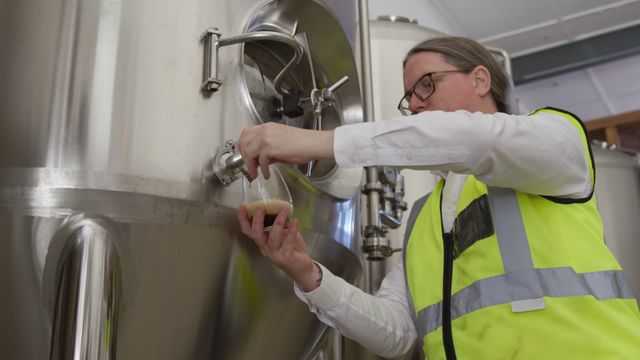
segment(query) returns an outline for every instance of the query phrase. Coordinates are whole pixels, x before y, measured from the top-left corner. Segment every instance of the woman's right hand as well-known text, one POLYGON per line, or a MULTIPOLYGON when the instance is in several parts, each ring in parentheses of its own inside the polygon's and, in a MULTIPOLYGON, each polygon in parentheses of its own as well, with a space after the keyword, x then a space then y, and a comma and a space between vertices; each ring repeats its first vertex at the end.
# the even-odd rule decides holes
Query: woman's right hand
POLYGON ((305 164, 312 160, 326 158, 333 158, 333 131, 319 131, 306 129, 271 122, 260 125, 251 126, 243 129, 239 138, 235 144, 251 177, 255 178, 257 174, 257 168, 260 167, 265 178, 270 178, 269 165, 275 163, 298 164, 305 164))
POLYGON ((287 210, 280 210, 269 233, 264 233, 265 208, 257 208, 252 219, 250 220, 245 206, 241 205, 239 211, 238 216, 242 232, 254 241, 262 254, 292 278, 304 292, 308 292, 317 288, 320 275, 318 268, 308 254, 305 242, 299 231, 299 223, 297 219, 293 219, 288 225, 286 221, 287 217, 287 210))

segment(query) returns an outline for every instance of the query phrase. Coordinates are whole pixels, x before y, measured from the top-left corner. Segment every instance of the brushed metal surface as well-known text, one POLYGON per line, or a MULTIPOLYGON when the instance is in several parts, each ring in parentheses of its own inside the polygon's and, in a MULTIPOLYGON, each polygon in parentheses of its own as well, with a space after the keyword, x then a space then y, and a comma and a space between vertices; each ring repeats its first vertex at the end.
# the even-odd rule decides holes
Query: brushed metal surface
POLYGON ((614 150, 603 149, 593 146, 594 158, 596 166, 596 185, 595 194, 603 222, 605 241, 622 266, 624 272, 631 284, 632 289, 636 297, 640 302, 640 244, 639 240, 640 228, 640 165, 637 154, 630 154, 614 150))
MULTIPOLYGON (((331 339, 335 338, 294 295, 291 281, 261 256, 253 244, 240 234, 235 212, 242 199, 239 183, 226 187, 202 181, 202 170, 225 140, 237 138, 244 127, 263 121, 246 75, 252 68, 277 66, 282 59, 253 54, 240 44, 222 48, 218 61, 224 86, 212 96, 201 93, 204 47, 199 38, 205 29, 216 25, 225 37, 262 29, 285 31, 289 25, 306 34, 319 83, 329 84, 348 74, 353 80, 338 90, 336 106, 326 109, 327 127, 362 121, 361 101, 353 52, 355 13, 354 1, 180 1, 84 0, 20 1, 0 0, 0 79, 4 85, 0 90, 0 265, 0 319, 0 344, 3 359, 44 359, 69 342, 86 321, 67 327, 56 321, 71 313, 77 318, 83 303, 103 314, 100 303, 78 301, 87 274, 119 274, 121 290, 101 289, 118 295, 118 307, 107 307, 114 317, 101 317, 99 328, 112 339, 115 350, 104 356, 120 359, 276 359, 329 358, 339 352, 331 339), (65 219, 87 213, 109 220, 117 236, 86 236, 108 240, 100 250, 74 236, 57 241, 65 219), (108 254, 117 254, 117 272, 99 267, 111 259, 108 254), (60 246, 76 250, 59 253, 60 246), (250 56, 253 66, 244 62, 250 56)), ((357 238, 361 169, 346 170, 327 164, 324 172, 307 177, 297 167, 280 168, 294 200, 294 210, 313 256, 348 281, 355 282, 361 271, 357 238)), ((308 74, 301 68, 287 84, 309 84, 308 74)), ((260 48, 264 53, 277 54, 280 49, 266 41, 260 48)), ((105 299, 98 286, 95 296, 105 299)))
MULTIPOLYGON (((120 194, 94 190, 67 190, 59 196, 50 196, 47 216, 33 216, 44 208, 17 204, 0 210, 1 249, 3 264, 8 268, 0 276, 0 283, 7 290, 0 294, 1 313, 4 320, 0 329, 0 345, 9 358, 32 359, 47 358, 49 350, 56 288, 53 268, 60 266, 61 259, 54 250, 60 246, 52 242, 71 207, 80 208, 92 203, 105 203, 95 208, 106 213, 119 210, 115 204, 122 205, 122 218, 112 217, 119 235, 116 245, 121 255, 122 292, 117 314, 116 358, 148 359, 205 358, 237 359, 260 358, 298 359, 313 349, 308 348, 326 331, 304 304, 295 297, 290 279, 262 257, 251 241, 238 235, 234 209, 207 210, 195 203, 193 207, 188 202, 145 195, 120 194), (143 208, 153 216, 126 220, 127 211, 138 211, 143 208)), ((361 271, 360 263, 353 251, 324 233, 308 230, 302 230, 312 257, 353 283, 361 271)), ((321 223, 316 220, 320 228, 332 228, 330 222, 321 223)))

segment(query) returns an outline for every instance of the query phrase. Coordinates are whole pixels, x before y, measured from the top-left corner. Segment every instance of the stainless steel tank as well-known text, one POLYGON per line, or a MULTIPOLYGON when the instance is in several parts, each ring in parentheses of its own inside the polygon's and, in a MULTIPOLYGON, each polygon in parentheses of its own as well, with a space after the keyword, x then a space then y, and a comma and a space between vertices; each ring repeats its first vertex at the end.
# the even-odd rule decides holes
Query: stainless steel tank
POLYGON ((593 145, 594 158, 596 166, 596 185, 595 194, 597 199, 598 207, 602 217, 605 235, 605 241, 622 266, 636 297, 640 302, 640 178, 640 166, 638 154, 633 152, 625 152, 611 149, 598 143, 593 145))
MULTIPOLYGON (((0 0, 0 191, 0 348, 5 359, 108 359, 280 359, 329 358, 330 332, 294 297, 291 280, 260 256, 254 245, 240 234, 235 215, 242 196, 238 181, 224 186, 210 178, 209 166, 217 151, 249 124, 275 120, 303 127, 327 129, 363 120, 353 49, 355 30, 355 3, 351 1, 238 1, 28 0, 0 0), (309 99, 313 89, 327 89, 344 76, 351 78, 321 104, 322 123, 315 121, 309 99), (297 52, 304 55, 278 80, 280 74, 297 52), (250 42, 230 43, 242 35, 253 34, 250 42), (284 107, 285 94, 302 97, 284 107), (264 39, 253 36, 259 32, 280 34, 264 39)), ((362 171, 341 169, 330 162, 317 162, 309 172, 308 166, 280 168, 293 195, 294 209, 312 256, 352 283, 362 270, 357 256, 358 192, 362 171)))
MULTIPOLYGON (((403 72, 403 61, 407 53, 416 45, 431 38, 446 35, 440 32, 419 25, 410 21, 406 18, 393 16, 384 16, 370 22, 371 46, 375 116, 376 121, 388 121, 401 115, 397 108, 404 91, 402 76, 403 72)), ((415 201, 431 191, 438 180, 437 176, 428 171, 405 169, 401 171, 405 181, 404 200, 408 206, 409 210, 415 201)), ((397 229, 390 230, 387 236, 390 240, 394 248, 401 248, 403 244, 406 221, 403 221, 402 225, 397 229)), ((391 269, 403 256, 398 252, 387 260, 387 270, 391 269)), ((404 218, 408 217, 409 211, 406 211, 404 218)))

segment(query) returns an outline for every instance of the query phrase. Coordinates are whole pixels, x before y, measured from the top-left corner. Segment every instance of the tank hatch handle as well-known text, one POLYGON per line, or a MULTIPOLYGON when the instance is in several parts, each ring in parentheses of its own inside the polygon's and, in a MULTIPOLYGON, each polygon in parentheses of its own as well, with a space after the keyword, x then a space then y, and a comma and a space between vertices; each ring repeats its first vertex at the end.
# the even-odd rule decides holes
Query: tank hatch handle
POLYGON ((304 47, 294 36, 274 31, 257 31, 245 33, 237 36, 222 38, 222 32, 216 27, 210 27, 202 34, 201 39, 204 43, 204 56, 203 81, 200 88, 206 93, 213 93, 218 91, 223 84, 223 80, 219 78, 219 49, 224 46, 257 41, 275 41, 283 43, 289 46, 294 50, 294 54, 292 58, 276 77, 274 83, 277 92, 283 95, 289 95, 289 91, 281 86, 286 74, 290 71, 292 67, 298 64, 302 58, 304 53, 304 47))

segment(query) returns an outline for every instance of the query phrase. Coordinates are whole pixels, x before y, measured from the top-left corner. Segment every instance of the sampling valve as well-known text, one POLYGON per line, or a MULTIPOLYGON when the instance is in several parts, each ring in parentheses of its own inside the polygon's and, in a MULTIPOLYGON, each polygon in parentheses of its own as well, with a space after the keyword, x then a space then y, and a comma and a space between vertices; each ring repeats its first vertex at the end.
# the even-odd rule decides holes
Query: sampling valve
POLYGON ((402 222, 403 212, 407 210, 407 203, 403 200, 404 194, 404 177, 400 174, 398 170, 388 166, 383 166, 378 168, 378 178, 382 186, 382 199, 383 199, 379 213, 382 223, 392 229, 395 229, 401 226, 402 222))
POLYGON ((205 178, 211 180, 216 179, 226 187, 236 180, 242 177, 243 175, 250 179, 247 169, 244 165, 244 161, 241 155, 236 152, 234 140, 227 140, 222 148, 219 149, 205 170, 205 178))
MULTIPOLYGON (((334 92, 340 87, 350 80, 348 76, 344 76, 328 88, 318 89, 314 87, 310 95, 310 99, 313 109, 313 121, 312 130, 322 130, 322 111, 324 107, 331 106, 335 99, 334 92)), ((311 175, 315 161, 313 160, 308 163, 306 175, 311 177, 311 175)))

